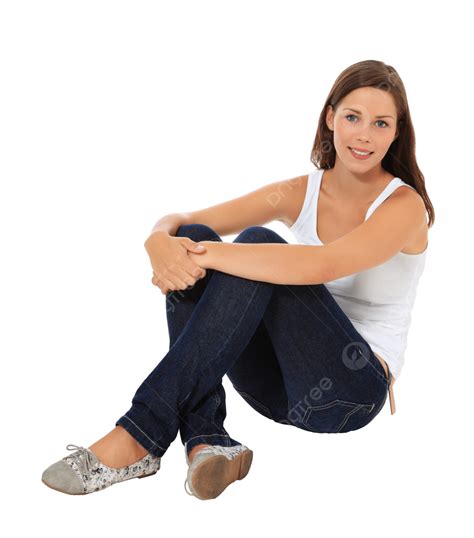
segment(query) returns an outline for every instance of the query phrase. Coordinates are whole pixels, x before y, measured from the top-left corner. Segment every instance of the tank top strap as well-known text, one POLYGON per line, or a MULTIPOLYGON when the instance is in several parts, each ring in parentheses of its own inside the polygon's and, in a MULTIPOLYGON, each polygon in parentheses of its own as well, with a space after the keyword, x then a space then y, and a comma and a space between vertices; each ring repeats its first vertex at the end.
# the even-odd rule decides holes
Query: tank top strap
POLYGON ((306 227, 308 226, 308 222, 314 221, 314 200, 316 189, 319 185, 321 171, 317 169, 308 174, 305 196, 300 212, 296 220, 290 228, 292 230, 306 233, 306 227))
POLYGON ((409 185, 401 179, 397 177, 395 177, 387 184, 385 188, 378 196, 371 205, 367 211, 366 215, 365 220, 367 220, 379 205, 395 191, 399 186, 404 185, 414 188, 410 185, 409 185))
POLYGON ((312 217, 314 210, 314 198, 316 190, 319 184, 320 176, 321 175, 319 170, 314 170, 308 174, 307 184, 305 196, 302 208, 300 214, 301 220, 305 220, 312 217))
POLYGON ((311 182, 311 208, 313 212, 312 217, 317 217, 317 201, 319 197, 319 193, 321 188, 321 184, 322 176, 325 170, 323 169, 319 169, 314 171, 310 174, 311 182))
POLYGON ((306 196, 305 200, 305 204, 307 204, 307 209, 312 212, 316 211, 314 210, 314 199, 317 194, 319 190, 320 183, 323 170, 319 170, 317 169, 308 174, 308 180, 306 196))

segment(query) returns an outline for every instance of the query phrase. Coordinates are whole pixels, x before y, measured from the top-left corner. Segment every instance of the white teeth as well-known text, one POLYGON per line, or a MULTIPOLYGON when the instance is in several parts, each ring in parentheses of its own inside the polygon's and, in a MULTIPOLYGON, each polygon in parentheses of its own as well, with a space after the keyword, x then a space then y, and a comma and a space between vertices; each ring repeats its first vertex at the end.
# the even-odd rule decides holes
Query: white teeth
POLYGON ((363 152, 356 150, 352 148, 351 147, 351 151, 352 151, 357 154, 363 156, 363 155, 367 155, 371 153, 372 152, 363 152))

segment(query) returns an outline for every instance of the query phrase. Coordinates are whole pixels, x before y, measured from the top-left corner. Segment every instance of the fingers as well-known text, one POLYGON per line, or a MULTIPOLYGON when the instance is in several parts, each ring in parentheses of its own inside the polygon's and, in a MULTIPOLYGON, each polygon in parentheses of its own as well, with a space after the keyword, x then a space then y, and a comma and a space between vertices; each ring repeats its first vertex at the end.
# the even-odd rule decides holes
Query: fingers
POLYGON ((161 276, 160 278, 155 275, 152 278, 152 283, 158 286, 164 294, 168 293, 170 291, 179 290, 183 290, 193 286, 194 282, 192 278, 188 275, 184 276, 184 278, 180 278, 175 275, 168 275, 168 277, 161 276))
POLYGON ((158 275, 153 271, 152 283, 160 288, 164 294, 174 290, 184 290, 194 286, 198 279, 206 277, 206 270, 192 260, 188 255, 187 247, 193 247, 198 245, 188 238, 180 238, 180 242, 184 248, 181 254, 175 259, 173 263, 167 265, 163 272, 158 275))
POLYGON ((183 270, 196 280, 203 278, 206 274, 205 269, 201 267, 198 263, 196 263, 187 255, 181 266, 183 270))
POLYGON ((164 294, 168 293, 172 289, 174 288, 174 283, 169 280, 165 278, 162 276, 158 277, 154 271, 151 280, 152 284, 160 288, 161 292, 164 294))
POLYGON ((193 286, 198 279, 194 274, 190 274, 187 270, 179 268, 177 269, 175 277, 173 281, 177 283, 177 289, 186 289, 193 286))
POLYGON ((170 275, 168 273, 167 277, 162 276, 158 277, 154 272, 152 278, 152 283, 160 288, 163 294, 176 290, 184 290, 193 287, 198 280, 206 276, 206 271, 198 266, 196 266, 191 274, 182 269, 177 269, 178 275, 174 274, 170 275))

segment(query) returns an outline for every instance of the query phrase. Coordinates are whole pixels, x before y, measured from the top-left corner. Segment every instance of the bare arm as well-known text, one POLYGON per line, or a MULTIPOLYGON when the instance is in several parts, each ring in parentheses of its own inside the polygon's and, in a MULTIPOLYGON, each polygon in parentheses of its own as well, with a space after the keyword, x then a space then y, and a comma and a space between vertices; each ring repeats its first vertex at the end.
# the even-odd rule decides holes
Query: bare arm
POLYGON ((352 231, 335 241, 325 245, 298 245, 275 243, 219 243, 211 241, 200 241, 207 249, 204 254, 187 254, 201 267, 214 269, 247 279, 280 284, 308 285, 328 282, 345 276, 363 271, 379 265, 390 259, 406 245, 426 222, 426 217, 424 203, 419 195, 410 191, 398 190, 379 206, 372 216, 352 231))
POLYGON ((238 233, 247 227, 261 225, 276 220, 287 223, 289 213, 294 212, 294 193, 301 189, 302 182, 305 176, 299 176, 292 179, 272 182, 244 195, 219 204, 191 212, 186 212, 167 215, 158 221, 151 232, 158 230, 174 236, 179 225, 190 223, 207 225, 221 236, 238 233))
POLYGON ((176 213, 172 214, 168 214, 159 219, 155 224, 150 233, 150 235, 156 232, 167 234, 171 236, 175 236, 176 232, 181 225, 187 223, 189 219, 187 214, 182 213, 176 213))
POLYGON ((189 257, 203 268, 216 269, 223 272, 244 278, 277 284, 287 284, 300 285, 324 283, 329 280, 324 262, 324 246, 301 245, 274 243, 232 243, 207 241, 198 242, 206 247, 206 252, 199 254, 188 252, 189 257))

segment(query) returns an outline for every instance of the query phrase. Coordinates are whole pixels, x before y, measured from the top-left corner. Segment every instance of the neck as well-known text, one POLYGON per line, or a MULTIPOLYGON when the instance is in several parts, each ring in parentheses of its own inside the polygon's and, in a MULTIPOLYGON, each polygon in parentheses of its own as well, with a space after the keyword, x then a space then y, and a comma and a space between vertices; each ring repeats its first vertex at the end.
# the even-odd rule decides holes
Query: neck
POLYGON ((325 178, 325 190, 328 195, 338 201, 342 202, 361 203, 372 202, 381 190, 386 186, 393 176, 383 169, 380 165, 362 174, 350 170, 343 165, 340 160, 336 158, 335 167, 325 170, 324 174, 325 178))

